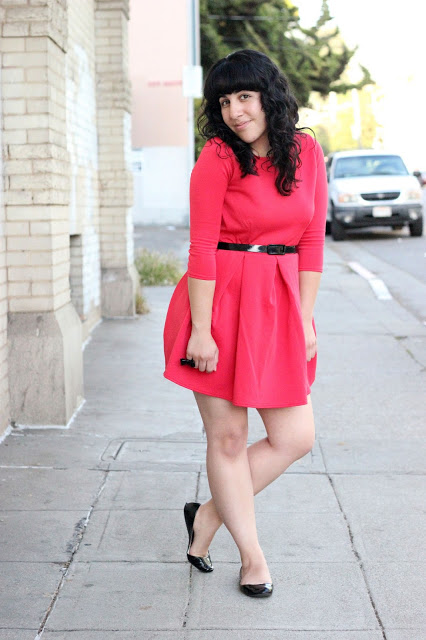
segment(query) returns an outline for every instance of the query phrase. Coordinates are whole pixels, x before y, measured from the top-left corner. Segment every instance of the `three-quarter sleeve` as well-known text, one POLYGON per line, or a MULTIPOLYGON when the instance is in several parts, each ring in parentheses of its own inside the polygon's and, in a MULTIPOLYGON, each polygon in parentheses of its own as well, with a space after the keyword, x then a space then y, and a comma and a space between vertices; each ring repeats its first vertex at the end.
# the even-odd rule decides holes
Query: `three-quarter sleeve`
POLYGON ((190 243, 187 275, 193 278, 208 280, 216 280, 216 259, 217 245, 220 233, 223 204, 230 179, 233 171, 232 159, 223 142, 220 148, 213 139, 206 142, 195 165, 191 174, 190 185, 190 243))
POLYGON ((314 214, 309 224, 305 230, 298 244, 299 262, 299 271, 313 271, 322 272, 323 268, 323 258, 324 250, 326 218, 328 203, 328 189, 325 164, 323 152, 320 145, 317 141, 315 144, 316 166, 316 177, 314 199, 314 214))

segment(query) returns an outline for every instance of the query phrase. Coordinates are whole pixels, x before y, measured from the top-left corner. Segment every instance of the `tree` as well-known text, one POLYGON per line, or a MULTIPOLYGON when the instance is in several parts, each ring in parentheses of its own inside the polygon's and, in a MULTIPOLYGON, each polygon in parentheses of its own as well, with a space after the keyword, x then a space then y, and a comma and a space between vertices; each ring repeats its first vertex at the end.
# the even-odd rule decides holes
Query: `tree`
POLYGON ((200 17, 201 61, 205 75, 213 63, 235 50, 245 48, 252 48, 267 54, 284 72, 288 79, 300 106, 308 106, 310 93, 314 91, 325 97, 331 90, 341 94, 353 88, 360 88, 373 82, 366 67, 361 67, 363 74, 362 79, 355 85, 340 80, 356 49, 349 49, 341 39, 338 27, 330 28, 329 22, 333 19, 329 11, 327 0, 323 0, 321 14, 315 25, 308 29, 301 27, 297 8, 286 0, 200 0, 200 17))

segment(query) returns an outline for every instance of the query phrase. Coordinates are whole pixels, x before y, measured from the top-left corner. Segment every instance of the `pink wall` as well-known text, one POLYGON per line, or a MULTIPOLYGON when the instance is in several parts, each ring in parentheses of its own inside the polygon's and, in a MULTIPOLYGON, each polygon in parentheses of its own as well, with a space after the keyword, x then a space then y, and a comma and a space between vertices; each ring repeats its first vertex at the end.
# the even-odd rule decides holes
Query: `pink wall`
POLYGON ((182 80, 183 66, 187 64, 188 57, 187 42, 187 0, 130 0, 129 45, 129 65, 132 88, 132 144, 134 148, 153 146, 186 146, 188 138, 187 101, 182 92, 182 80))

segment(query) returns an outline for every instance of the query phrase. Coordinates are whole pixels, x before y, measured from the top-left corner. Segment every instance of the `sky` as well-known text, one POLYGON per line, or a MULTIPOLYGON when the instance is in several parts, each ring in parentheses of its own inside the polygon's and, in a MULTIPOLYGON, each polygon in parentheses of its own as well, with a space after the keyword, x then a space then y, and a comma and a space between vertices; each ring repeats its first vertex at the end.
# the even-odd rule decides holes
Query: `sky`
MULTIPOLYGON (((420 0, 406 0, 392 3, 387 0, 357 0, 353 3, 346 0, 329 0, 330 11, 347 45, 351 47, 358 46, 356 60, 368 68, 374 80, 383 90, 385 97, 384 119, 386 147, 391 150, 402 154, 410 170, 418 169, 426 171, 426 4, 420 0)), ((312 26, 320 15, 321 7, 321 0, 294 0, 294 4, 298 7, 302 26, 312 26)))

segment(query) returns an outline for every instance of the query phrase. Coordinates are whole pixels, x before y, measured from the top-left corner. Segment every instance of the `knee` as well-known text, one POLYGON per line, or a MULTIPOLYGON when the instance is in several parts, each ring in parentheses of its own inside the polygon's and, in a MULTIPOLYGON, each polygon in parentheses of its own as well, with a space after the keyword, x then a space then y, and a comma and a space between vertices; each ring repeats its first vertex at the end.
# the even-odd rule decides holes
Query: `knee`
POLYGON ((239 428, 229 428, 208 438, 208 446, 216 452, 228 458, 233 459, 241 455, 247 448, 247 428, 243 426, 239 428))
POLYGON ((288 456, 290 453, 293 460, 300 459, 312 451, 315 441, 315 431, 308 431, 297 434, 297 438, 293 436, 291 439, 280 440, 277 442, 270 442, 271 446, 281 454, 279 455, 288 456))
POLYGON ((297 452, 298 454, 298 458, 301 458, 311 452, 313 448, 315 441, 315 433, 309 433, 311 434, 306 434, 299 439, 297 452))

